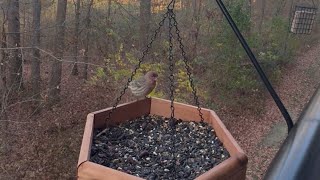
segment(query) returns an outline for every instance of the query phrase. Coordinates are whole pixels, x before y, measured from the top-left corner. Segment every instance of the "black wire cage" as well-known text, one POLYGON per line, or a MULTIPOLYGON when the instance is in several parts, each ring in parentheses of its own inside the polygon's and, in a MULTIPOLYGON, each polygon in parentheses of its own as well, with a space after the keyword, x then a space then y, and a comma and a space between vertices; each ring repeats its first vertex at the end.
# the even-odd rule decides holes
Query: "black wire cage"
POLYGON ((299 6, 295 6, 295 10, 294 10, 291 24, 291 28, 290 31, 295 34, 311 34, 313 25, 315 21, 317 10, 317 8, 313 7, 299 6))

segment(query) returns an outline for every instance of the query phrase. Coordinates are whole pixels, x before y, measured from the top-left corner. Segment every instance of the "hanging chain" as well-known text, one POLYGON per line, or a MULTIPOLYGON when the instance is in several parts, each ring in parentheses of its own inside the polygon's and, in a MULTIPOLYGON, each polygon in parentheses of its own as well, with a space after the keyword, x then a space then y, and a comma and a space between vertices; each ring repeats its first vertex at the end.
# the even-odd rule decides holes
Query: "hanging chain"
MULTIPOLYGON (((117 107, 122 98, 129 86, 130 82, 132 82, 133 79, 136 74, 138 69, 140 68, 143 61, 144 61, 145 57, 149 52, 149 51, 151 48, 153 43, 157 36, 160 31, 161 28, 164 24, 165 20, 168 16, 169 12, 166 12, 163 16, 162 20, 159 22, 158 27, 155 31, 150 41, 146 47, 147 48, 143 51, 142 56, 138 61, 139 61, 132 73, 125 86, 121 92, 120 91, 120 96, 117 97, 115 102, 112 108, 109 112, 105 121, 105 123, 110 119, 112 114, 117 107)), ((95 136, 98 137, 107 131, 107 129, 105 129, 95 136)))
MULTIPOLYGON (((171 119, 175 118, 174 117, 174 80, 174 74, 173 51, 173 45, 172 41, 173 37, 172 31, 173 25, 176 29, 177 39, 179 43, 180 48, 187 73, 194 97, 194 100, 197 106, 197 110, 199 111, 199 115, 202 123, 204 120, 199 101, 192 77, 191 76, 191 70, 186 56, 186 52, 184 51, 184 47, 178 26, 178 24, 175 17, 175 13, 173 11, 175 4, 175 0, 172 0, 167 7, 167 12, 163 15, 163 19, 159 22, 158 27, 155 31, 153 36, 152 36, 150 41, 145 50, 143 51, 142 56, 138 61, 139 61, 132 73, 125 86, 116 99, 116 101, 109 112, 105 121, 105 124, 111 117, 111 116, 118 105, 133 79, 145 58, 149 51, 161 28, 164 24, 166 18, 169 16, 169 59, 170 63, 169 67, 170 73, 169 79, 171 84, 170 85, 171 115, 171 119)), ((98 137, 107 131, 107 129, 102 130, 96 137, 98 137)))
POLYGON ((169 11, 174 9, 175 5, 175 0, 170 0, 172 1, 168 4, 167 9, 169 11))
POLYGON ((167 10, 168 14, 169 12, 169 58, 168 56, 169 62, 169 69, 170 73, 169 77, 170 83, 170 94, 171 106, 170 104, 171 114, 170 120, 171 128, 171 134, 172 148, 171 146, 173 158, 172 161, 172 167, 174 178, 176 177, 176 158, 175 154, 176 150, 175 145, 176 123, 174 117, 174 110, 175 112, 174 103, 174 93, 175 89, 174 84, 174 69, 175 65, 173 51, 173 32, 172 34, 173 24, 174 22, 172 18, 173 17, 172 14, 174 14, 173 10, 175 2, 174 0, 168 5, 167 10), (171 8, 170 6, 171 3, 171 8))
POLYGON ((201 109, 199 101, 197 94, 196 88, 195 87, 194 82, 191 75, 191 69, 188 63, 188 58, 187 60, 186 52, 184 50, 184 46, 182 42, 182 39, 180 35, 180 31, 178 27, 178 24, 175 17, 175 13, 171 13, 170 15, 174 22, 173 24, 176 29, 177 39, 179 43, 179 45, 182 55, 185 66, 189 80, 191 88, 192 88, 192 92, 194 96, 194 100, 197 107, 197 109, 199 113, 200 119, 201 117, 201 122, 204 122, 203 113, 202 114, 201 109))
POLYGON ((172 29, 173 27, 173 23, 172 18, 173 10, 168 8, 169 16, 169 67, 170 73, 169 77, 170 85, 170 93, 171 107, 170 105, 171 113, 171 120, 173 120, 174 116, 174 81, 174 68, 175 64, 173 60, 173 41, 172 43, 173 37, 172 29))

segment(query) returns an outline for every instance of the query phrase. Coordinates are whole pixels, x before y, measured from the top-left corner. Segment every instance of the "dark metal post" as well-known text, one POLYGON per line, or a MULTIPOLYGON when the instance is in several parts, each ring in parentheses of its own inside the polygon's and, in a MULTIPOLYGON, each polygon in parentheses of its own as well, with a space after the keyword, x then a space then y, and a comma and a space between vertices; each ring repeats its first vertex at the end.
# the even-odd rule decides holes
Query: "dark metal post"
POLYGON ((216 0, 216 1, 231 27, 239 40, 242 46, 246 52, 254 66, 263 82, 277 105, 286 121, 288 129, 288 133, 290 131, 293 126, 293 122, 289 114, 286 109, 281 100, 273 88, 271 84, 260 66, 254 55, 251 50, 246 41, 240 32, 232 18, 221 0, 216 0))

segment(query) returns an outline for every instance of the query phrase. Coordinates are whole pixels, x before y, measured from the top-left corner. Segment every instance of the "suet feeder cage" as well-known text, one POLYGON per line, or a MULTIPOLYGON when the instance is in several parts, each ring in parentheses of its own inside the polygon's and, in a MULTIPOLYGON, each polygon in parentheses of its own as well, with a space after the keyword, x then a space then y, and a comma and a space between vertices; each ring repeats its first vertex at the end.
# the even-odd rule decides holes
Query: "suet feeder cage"
POLYGON ((295 6, 295 8, 292 19, 291 27, 290 31, 295 34, 311 34, 313 26, 316 16, 317 8, 311 7, 299 6, 295 6))

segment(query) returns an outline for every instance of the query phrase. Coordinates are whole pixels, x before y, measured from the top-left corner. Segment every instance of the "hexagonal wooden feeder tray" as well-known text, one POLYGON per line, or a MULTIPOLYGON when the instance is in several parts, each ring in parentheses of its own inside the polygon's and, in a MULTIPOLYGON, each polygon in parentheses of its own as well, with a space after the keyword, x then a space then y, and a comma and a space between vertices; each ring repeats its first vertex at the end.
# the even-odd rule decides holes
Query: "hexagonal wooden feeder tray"
MULTIPOLYGON (((207 109, 202 109, 204 120, 212 126, 218 137, 230 154, 230 157, 205 173, 197 177, 198 180, 211 180, 215 179, 232 180, 244 180, 246 175, 247 157, 235 140, 214 111, 207 109)), ((107 114, 112 108, 105 109, 88 114, 81 147, 78 164, 78 179, 83 180, 137 180, 141 178, 91 162, 90 161, 90 154, 94 128, 103 128, 105 125, 105 121, 107 114)), ((170 117, 171 112, 170 107, 170 101, 157 98, 147 98, 147 99, 119 105, 112 115, 110 120, 108 121, 107 125, 116 124, 145 115, 150 114, 159 115, 165 117, 170 117)), ((175 110, 175 118, 184 120, 185 121, 201 121, 198 112, 197 107, 175 102, 174 104, 175 110)))

